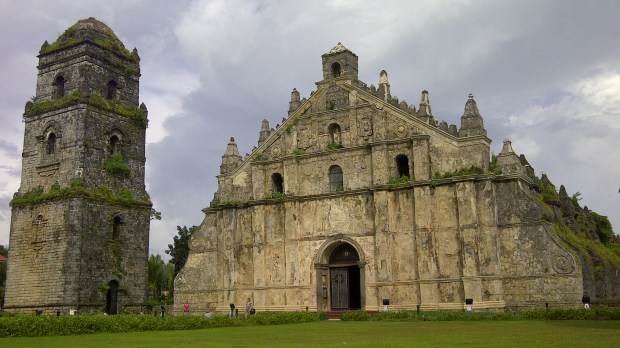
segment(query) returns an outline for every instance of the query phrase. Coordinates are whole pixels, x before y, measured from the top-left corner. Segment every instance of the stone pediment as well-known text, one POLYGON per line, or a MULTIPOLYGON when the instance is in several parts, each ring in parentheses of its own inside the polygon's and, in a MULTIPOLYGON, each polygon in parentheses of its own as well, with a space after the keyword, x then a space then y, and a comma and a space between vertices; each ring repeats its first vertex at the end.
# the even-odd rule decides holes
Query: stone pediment
POLYGON ((283 157, 293 155, 300 155, 324 151, 329 144, 335 142, 345 142, 347 147, 365 144, 374 141, 402 138, 408 138, 415 135, 429 134, 421 121, 397 108, 391 107, 388 103, 373 96, 368 92, 354 86, 349 81, 342 80, 325 83, 318 83, 319 89, 314 93, 276 127, 270 133, 245 161, 251 163, 277 160, 283 157), (334 129, 338 130, 334 139, 334 129))
MULTIPOLYGON (((317 82, 318 89, 307 99, 299 100, 299 92, 293 90, 288 117, 282 118, 282 123, 271 129, 262 127, 259 143, 238 167, 229 174, 242 170, 252 163, 259 164, 265 162, 278 161, 288 156, 297 156, 311 154, 317 155, 325 151, 341 148, 352 148, 378 142, 407 140, 419 136, 427 136, 446 143, 455 144, 459 136, 456 126, 438 122, 428 112, 419 112, 412 106, 403 101, 399 103, 395 98, 384 100, 373 91, 373 87, 369 88, 361 81, 345 78, 336 78, 317 82)), ((428 92, 423 91, 421 107, 428 104, 428 92)))

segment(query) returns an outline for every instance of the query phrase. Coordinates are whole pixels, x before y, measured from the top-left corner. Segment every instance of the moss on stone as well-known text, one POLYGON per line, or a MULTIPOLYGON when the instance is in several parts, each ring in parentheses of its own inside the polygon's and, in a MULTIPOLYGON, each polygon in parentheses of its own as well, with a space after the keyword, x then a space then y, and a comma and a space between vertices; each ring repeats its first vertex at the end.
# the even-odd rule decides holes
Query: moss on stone
POLYGON ((12 207, 26 207, 54 200, 78 197, 82 197, 94 201, 104 202, 112 204, 146 206, 151 206, 151 201, 136 199, 131 195, 131 191, 123 189, 120 194, 114 194, 106 185, 102 185, 95 189, 91 190, 85 188, 80 180, 72 180, 70 187, 61 188, 55 185, 51 187, 49 191, 45 192, 40 186, 23 194, 15 193, 9 205, 12 207))
POLYGON ((332 151, 343 148, 343 145, 339 143, 332 142, 327 145, 327 151, 332 151))
POLYGON ((119 39, 111 29, 103 23, 93 18, 87 18, 79 21, 66 30, 52 43, 42 47, 40 53, 44 54, 80 43, 86 41, 90 41, 102 47, 114 52, 131 61, 137 61, 138 57, 127 50, 119 39))
POLYGON ((474 166, 473 166, 466 168, 462 168, 454 171, 446 172, 442 174, 438 173, 435 173, 434 178, 437 179, 441 179, 453 177, 458 176, 462 176, 473 175, 484 174, 484 170, 481 168, 474 166))
POLYGON ((144 127, 148 127, 148 120, 145 112, 143 112, 139 107, 128 107, 118 103, 105 99, 98 94, 93 94, 87 97, 81 96, 79 92, 75 91, 59 99, 53 100, 39 101, 29 104, 25 111, 24 116, 28 117, 84 103, 102 110, 110 112, 133 119, 141 123, 144 127))
POLYGON ((410 177, 405 175, 405 176, 396 177, 392 178, 389 179, 388 184, 391 185, 406 184, 410 182, 412 180, 409 178, 410 177))
POLYGON ((493 154, 492 153, 491 160, 489 163, 488 172, 495 175, 501 175, 502 173, 502 171, 497 164, 497 155, 493 154))
POLYGON ((104 163, 104 168, 109 174, 120 177, 128 177, 130 174, 130 170, 126 163, 123 160, 122 156, 120 154, 116 154, 108 157, 104 163))

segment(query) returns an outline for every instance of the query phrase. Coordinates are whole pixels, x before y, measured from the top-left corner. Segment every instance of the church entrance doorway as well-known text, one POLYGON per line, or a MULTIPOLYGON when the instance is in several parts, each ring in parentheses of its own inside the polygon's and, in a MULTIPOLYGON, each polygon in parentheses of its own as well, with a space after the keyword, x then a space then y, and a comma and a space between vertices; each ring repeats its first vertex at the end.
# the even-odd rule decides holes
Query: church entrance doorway
POLYGON ((361 308, 361 289, 359 259, 358 253, 354 247, 346 242, 333 249, 329 259, 331 310, 348 310, 361 308))

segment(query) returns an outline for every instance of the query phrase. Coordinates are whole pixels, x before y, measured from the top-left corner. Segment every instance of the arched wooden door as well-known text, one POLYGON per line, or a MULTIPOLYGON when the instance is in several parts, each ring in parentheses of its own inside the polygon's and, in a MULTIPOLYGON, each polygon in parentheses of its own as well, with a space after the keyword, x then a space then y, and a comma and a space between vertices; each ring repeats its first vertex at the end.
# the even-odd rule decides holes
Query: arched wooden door
POLYGON ((330 280, 330 288, 331 310, 361 309, 360 269, 358 265, 359 257, 355 248, 351 244, 344 243, 334 249, 329 258, 330 280))

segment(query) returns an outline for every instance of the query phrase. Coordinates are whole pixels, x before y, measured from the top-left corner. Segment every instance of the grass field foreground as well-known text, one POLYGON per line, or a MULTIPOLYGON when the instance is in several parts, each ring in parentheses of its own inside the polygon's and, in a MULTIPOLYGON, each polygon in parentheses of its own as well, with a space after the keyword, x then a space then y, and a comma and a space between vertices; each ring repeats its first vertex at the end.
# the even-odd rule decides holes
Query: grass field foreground
POLYGON ((197 330, 116 333, 73 336, 4 338, 0 339, 0 347, 109 347, 113 346, 128 347, 263 347, 342 347, 346 346, 365 347, 443 347, 450 346, 471 347, 612 347, 620 344, 620 322, 603 320, 567 320, 557 321, 519 320, 517 321, 474 321, 392 322, 367 322, 323 321, 306 323, 266 326, 234 327, 217 328, 197 330))

